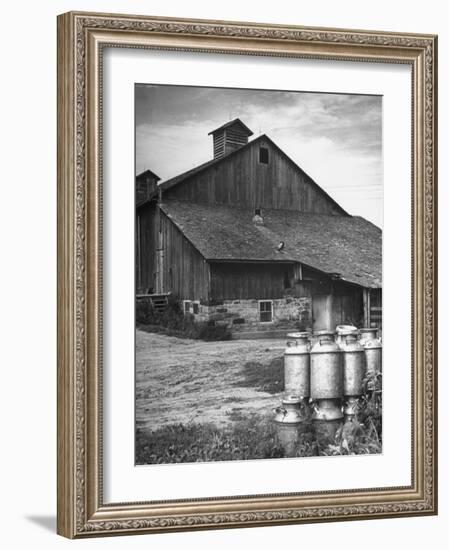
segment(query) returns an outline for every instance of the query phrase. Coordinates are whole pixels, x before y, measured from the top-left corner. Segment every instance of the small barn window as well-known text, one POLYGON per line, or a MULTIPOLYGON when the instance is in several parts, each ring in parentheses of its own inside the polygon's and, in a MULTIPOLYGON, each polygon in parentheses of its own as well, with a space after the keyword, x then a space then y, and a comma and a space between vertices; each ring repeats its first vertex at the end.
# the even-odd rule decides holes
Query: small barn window
POLYGON ((268 149, 264 147, 260 147, 259 152, 259 162, 263 164, 269 164, 269 151, 268 149))
POLYGON ((193 302, 192 307, 193 305, 193 312, 194 314, 198 314, 199 312, 199 303, 197 302, 193 302))
POLYGON ((190 300, 184 300, 183 303, 184 314, 190 313, 192 304, 190 300))
POLYGON ((259 302, 259 306, 260 322, 272 322, 273 318, 273 303, 270 299, 270 301, 261 301, 259 302))

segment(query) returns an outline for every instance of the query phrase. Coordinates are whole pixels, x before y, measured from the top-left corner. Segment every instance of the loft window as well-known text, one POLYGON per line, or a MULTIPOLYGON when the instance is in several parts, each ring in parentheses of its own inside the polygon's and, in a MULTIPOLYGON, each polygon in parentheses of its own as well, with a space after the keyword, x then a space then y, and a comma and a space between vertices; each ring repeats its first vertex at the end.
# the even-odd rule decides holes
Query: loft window
POLYGON ((273 318, 273 302, 270 300, 266 301, 260 301, 259 304, 259 308, 260 322, 272 322, 273 318))
POLYGON ((269 151, 268 149, 264 147, 260 147, 259 152, 259 162, 263 164, 269 164, 269 151))

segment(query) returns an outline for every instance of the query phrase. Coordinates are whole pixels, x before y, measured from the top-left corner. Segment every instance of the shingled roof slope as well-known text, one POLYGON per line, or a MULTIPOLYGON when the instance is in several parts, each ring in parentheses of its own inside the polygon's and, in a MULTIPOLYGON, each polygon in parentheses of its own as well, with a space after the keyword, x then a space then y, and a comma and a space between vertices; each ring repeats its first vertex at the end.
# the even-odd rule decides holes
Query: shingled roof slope
POLYGON ((219 205, 213 206, 199 204, 187 201, 170 201, 159 204, 160 208, 182 232, 185 236, 198 250, 207 261, 243 261, 300 262, 325 273, 336 275, 343 280, 369 288, 378 288, 382 286, 382 232, 378 227, 361 217, 317 214, 282 210, 262 210, 264 225, 258 226, 253 223, 253 210, 231 208, 219 205), (278 246, 282 242, 286 243, 280 252, 278 246))
POLYGON ((218 159, 212 159, 201 164, 191 169, 165 181, 160 183, 159 185, 163 190, 167 190, 181 182, 201 172, 208 167, 217 163, 223 158, 226 157, 222 157, 218 159))

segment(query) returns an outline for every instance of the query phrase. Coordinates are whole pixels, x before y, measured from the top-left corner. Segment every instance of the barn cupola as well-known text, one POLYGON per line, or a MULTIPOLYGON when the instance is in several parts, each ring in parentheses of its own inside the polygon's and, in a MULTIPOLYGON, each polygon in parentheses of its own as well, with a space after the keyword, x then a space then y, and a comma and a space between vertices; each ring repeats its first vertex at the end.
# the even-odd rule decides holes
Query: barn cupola
POLYGON ((213 145, 214 159, 220 158, 247 144, 248 142, 248 138, 254 133, 238 118, 237 118, 229 122, 212 131, 208 135, 213 135, 213 145))
POLYGON ((153 196, 157 195, 158 183, 160 179, 155 173, 148 169, 136 176, 136 204, 140 204, 147 201, 151 200, 153 196))

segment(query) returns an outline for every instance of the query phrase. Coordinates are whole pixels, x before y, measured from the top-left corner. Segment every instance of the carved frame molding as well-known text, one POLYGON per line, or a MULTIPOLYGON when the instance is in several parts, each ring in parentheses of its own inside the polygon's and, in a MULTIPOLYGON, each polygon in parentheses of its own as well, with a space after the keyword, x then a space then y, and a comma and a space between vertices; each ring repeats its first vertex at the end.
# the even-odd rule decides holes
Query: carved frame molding
POLYGON ((264 525, 433 514, 437 512, 436 366, 436 144, 436 36, 208 21, 71 12, 58 17, 58 533, 73 538, 98 535, 264 525), (101 104, 102 50, 105 46, 165 49, 248 55, 288 56, 366 62, 406 63, 412 66, 413 179, 412 230, 413 323, 412 348, 413 363, 412 424, 414 431, 412 455, 413 484, 409 487, 385 488, 278 495, 260 495, 168 502, 129 503, 106 505, 102 502, 101 384, 102 364, 101 339, 102 283, 101 104))

